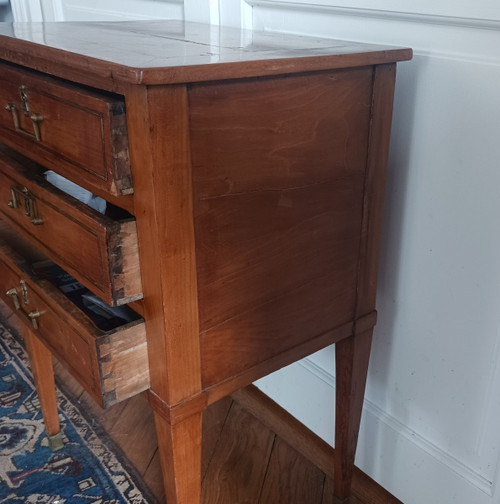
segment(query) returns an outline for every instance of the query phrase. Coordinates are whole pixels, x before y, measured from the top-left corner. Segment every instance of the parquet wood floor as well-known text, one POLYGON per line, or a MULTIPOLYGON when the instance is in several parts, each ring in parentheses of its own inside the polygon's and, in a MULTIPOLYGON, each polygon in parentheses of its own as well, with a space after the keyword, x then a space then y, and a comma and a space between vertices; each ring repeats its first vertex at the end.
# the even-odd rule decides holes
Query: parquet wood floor
MULTIPOLYGON (((210 406, 204 415, 203 434, 203 504, 333 504, 332 479, 249 412, 253 409, 242 401, 226 398, 210 406)), ((56 373, 66 386, 95 417, 120 447, 141 475, 159 502, 164 502, 164 497, 153 417, 146 397, 142 394, 114 406, 105 411, 98 407, 82 388, 60 364, 55 362, 56 373)), ((358 469, 354 476, 352 504, 403 504, 358 469)), ((0 317, 10 325, 16 325, 16 321, 4 304, 0 309, 0 317)))

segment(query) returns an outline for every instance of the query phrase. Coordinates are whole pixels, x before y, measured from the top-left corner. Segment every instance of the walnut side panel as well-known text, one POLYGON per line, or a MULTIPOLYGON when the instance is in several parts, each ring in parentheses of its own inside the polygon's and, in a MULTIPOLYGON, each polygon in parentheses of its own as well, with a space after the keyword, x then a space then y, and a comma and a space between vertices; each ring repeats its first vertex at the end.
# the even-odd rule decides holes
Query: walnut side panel
POLYGON ((346 323, 354 317, 358 259, 372 87, 372 68, 363 68, 294 77, 192 85, 189 94, 196 240, 203 386, 209 387, 346 323))

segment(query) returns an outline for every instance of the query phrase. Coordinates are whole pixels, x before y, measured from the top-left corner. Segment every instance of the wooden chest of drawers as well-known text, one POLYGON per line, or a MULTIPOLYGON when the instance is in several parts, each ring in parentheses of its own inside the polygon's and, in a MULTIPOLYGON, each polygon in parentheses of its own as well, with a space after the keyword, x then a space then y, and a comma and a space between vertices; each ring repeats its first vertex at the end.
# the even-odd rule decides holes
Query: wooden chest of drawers
POLYGON ((49 352, 58 356, 102 405, 110 404, 147 388, 155 416, 168 504, 198 504, 200 499, 201 413, 207 405, 270 372, 336 342, 337 389, 335 491, 337 503, 348 499, 375 313, 376 273, 396 62, 411 58, 411 51, 263 33, 246 34, 243 41, 238 31, 174 22, 21 25, 0 27, 0 101, 5 108, 0 118, 0 219, 0 259, 2 296, 10 302, 27 325, 26 336, 49 435, 58 433, 49 352), (44 270, 61 267, 83 287, 111 306, 130 303, 141 313, 122 325, 103 331, 44 276, 44 270), (104 216, 46 182, 42 173, 48 168, 109 202, 104 216))

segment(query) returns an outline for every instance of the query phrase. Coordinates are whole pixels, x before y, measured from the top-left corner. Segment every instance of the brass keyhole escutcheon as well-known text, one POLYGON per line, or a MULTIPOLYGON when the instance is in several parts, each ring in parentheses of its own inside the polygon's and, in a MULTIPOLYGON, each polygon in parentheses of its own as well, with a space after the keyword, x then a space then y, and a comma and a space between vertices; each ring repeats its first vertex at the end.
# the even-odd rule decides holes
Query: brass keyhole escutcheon
POLYGON ((11 113, 15 131, 26 138, 37 142, 41 142, 41 130, 40 125, 44 118, 42 114, 38 113, 31 113, 30 109, 28 92, 26 86, 22 85, 19 88, 21 103, 21 110, 24 116, 29 117, 31 120, 33 129, 33 133, 25 130, 22 126, 20 117, 19 106, 15 103, 8 103, 4 106, 6 110, 11 113))
POLYGON ((24 280, 20 280, 21 295, 22 295, 23 302, 25 305, 29 304, 28 291, 28 289, 25 281, 24 280))
POLYGON ((11 190, 11 200, 7 204, 10 208, 17 209, 23 206, 25 215, 30 219, 33 225, 39 225, 43 224, 43 219, 38 216, 36 201, 34 197, 26 187, 20 189, 12 185, 11 190))

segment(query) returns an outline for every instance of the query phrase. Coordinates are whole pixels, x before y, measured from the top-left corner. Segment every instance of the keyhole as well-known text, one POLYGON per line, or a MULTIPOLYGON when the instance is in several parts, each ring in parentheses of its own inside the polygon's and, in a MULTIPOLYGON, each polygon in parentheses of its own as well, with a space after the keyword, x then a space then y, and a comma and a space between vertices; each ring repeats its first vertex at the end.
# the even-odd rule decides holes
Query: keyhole
POLYGON ((20 86, 19 91, 20 89, 20 93, 22 104, 22 109, 25 116, 30 116, 28 100, 27 88, 23 85, 24 86, 20 86))

